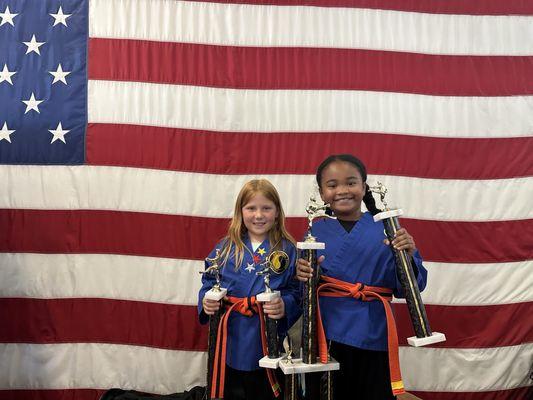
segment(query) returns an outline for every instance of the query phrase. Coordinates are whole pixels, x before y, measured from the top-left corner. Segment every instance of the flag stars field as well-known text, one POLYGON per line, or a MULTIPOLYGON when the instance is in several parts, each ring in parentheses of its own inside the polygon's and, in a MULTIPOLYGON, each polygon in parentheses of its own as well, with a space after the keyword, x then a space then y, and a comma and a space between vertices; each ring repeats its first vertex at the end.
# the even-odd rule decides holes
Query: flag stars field
POLYGON ((4 82, 4 81, 12 85, 13 85, 13 83, 11 78, 15 73, 16 75, 17 71, 9 71, 7 64, 5 64, 1 72, 0 70, 0 83, 4 82))
POLYGON ((9 24, 14 27, 14 22, 13 18, 17 16, 19 14, 15 13, 11 13, 8 5, 6 7, 3 13, 0 13, 0 19, 1 17, 0 26, 1 26, 5 24, 9 24))
POLYGON ((33 52, 38 53, 36 54, 41 55, 40 52, 39 47, 46 43, 47 42, 38 42, 36 39, 35 34, 34 34, 29 42, 23 42, 27 47, 26 54, 33 52))
POLYGON ((10 135, 16 131, 14 130, 9 130, 8 125, 7 127, 7 122, 4 122, 3 126, 0 130, 0 141, 1 143, 4 139, 5 140, 10 143, 11 143, 10 135))
POLYGON ((53 79, 52 85, 58 82, 62 82, 66 85, 68 85, 66 80, 66 76, 67 76, 72 72, 70 71, 63 71, 61 64, 59 64, 56 70, 57 71, 49 71, 50 74, 54 76, 54 81, 53 79))
POLYGON ((71 130, 64 130, 62 126, 61 122, 59 122, 57 128, 54 130, 49 130, 49 132, 53 134, 53 136, 51 140, 51 143, 53 143, 57 140, 59 140, 66 144, 66 142, 64 136, 71 130))
POLYGON ((35 112, 40 113, 39 108, 38 109, 39 104, 43 102, 45 100, 37 100, 36 101, 35 96, 33 92, 28 100, 23 100, 21 101, 27 105, 26 109, 24 114, 25 114, 32 110, 37 111, 35 112))
POLYGON ((48 14, 54 18, 54 22, 53 26, 55 27, 56 25, 61 24, 67 27, 68 26, 66 20, 66 19, 72 15, 73 14, 64 14, 62 10, 62 7, 60 6, 56 14, 52 13, 48 14))

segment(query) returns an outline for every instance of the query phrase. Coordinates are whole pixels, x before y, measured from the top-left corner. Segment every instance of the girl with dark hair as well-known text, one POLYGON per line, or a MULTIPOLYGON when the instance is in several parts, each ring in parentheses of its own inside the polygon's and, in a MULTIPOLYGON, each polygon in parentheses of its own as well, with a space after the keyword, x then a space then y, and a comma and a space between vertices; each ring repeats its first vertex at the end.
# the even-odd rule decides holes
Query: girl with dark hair
MULTIPOLYGON (((384 227, 382 222, 374 222, 372 216, 380 212, 366 182, 367 174, 364 164, 357 158, 348 154, 330 156, 319 165, 316 178, 322 200, 329 205, 337 219, 324 219, 313 223, 313 236, 326 244, 325 250, 319 251, 323 279, 351 288, 371 288, 382 292, 384 297, 402 297, 402 290, 396 274, 393 256, 384 237, 384 227), (366 206, 369 212, 361 212, 362 201, 366 206)), ((334 399, 358 398, 368 400, 394 399, 396 394, 405 393, 402 381, 391 379, 389 362, 387 324, 385 305, 380 301, 374 301, 364 296, 358 298, 328 296, 320 298, 321 317, 327 339, 330 343, 330 353, 340 364, 340 371, 334 372, 333 381, 334 399)), ((396 248, 405 250, 411 255, 420 290, 425 287, 427 272, 423 266, 412 236, 402 227, 391 244, 396 248)), ((300 281, 306 281, 311 275, 311 268, 305 260, 299 259, 297 263, 297 276, 300 281)))

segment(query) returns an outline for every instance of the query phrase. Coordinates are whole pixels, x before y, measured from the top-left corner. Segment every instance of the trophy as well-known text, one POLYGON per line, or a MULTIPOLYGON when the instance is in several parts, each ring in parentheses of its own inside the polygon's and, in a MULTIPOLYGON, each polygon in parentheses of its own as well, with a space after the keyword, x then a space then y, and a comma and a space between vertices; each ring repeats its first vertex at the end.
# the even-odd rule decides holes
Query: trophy
POLYGON ((446 340, 444 333, 432 332, 427 317, 424 305, 422 301, 416 278, 411 263, 411 258, 405 250, 396 250, 392 245, 392 241, 400 228, 398 217, 404 213, 401 209, 389 209, 385 200, 385 195, 388 191, 383 184, 378 181, 377 186, 369 188, 374 193, 379 194, 384 207, 384 211, 374 215, 374 222, 383 221, 385 229, 385 234, 390 243, 391 250, 393 251, 398 278, 405 293, 406 302, 416 337, 414 336, 406 339, 411 346, 418 347, 440 342, 446 340))
POLYGON ((302 333, 301 338, 301 358, 288 357, 278 363, 285 376, 290 376, 286 381, 295 382, 294 374, 316 372, 322 372, 323 376, 320 380, 320 384, 318 388, 314 385, 315 379, 305 379, 307 392, 314 398, 314 392, 320 393, 320 399, 331 399, 332 394, 331 385, 324 386, 325 381, 331 383, 331 371, 339 369, 339 363, 328 356, 327 362, 317 362, 318 354, 317 313, 317 288, 320 277, 317 255, 317 250, 324 249, 326 244, 317 241, 312 235, 312 228, 313 220, 325 217, 336 218, 326 214, 327 205, 318 201, 312 195, 306 209, 308 220, 308 232, 303 242, 297 242, 299 257, 308 261, 313 270, 312 275, 304 284, 303 297, 302 333))
POLYGON ((320 278, 319 267, 317 260, 317 250, 325 248, 325 244, 317 241, 312 235, 312 224, 314 219, 326 217, 335 218, 326 214, 327 205, 322 203, 317 202, 316 198, 312 196, 306 210, 308 217, 308 230, 304 242, 298 242, 297 247, 300 252, 300 257, 308 261, 312 269, 312 276, 304 283, 302 325, 302 362, 306 364, 315 364, 317 361, 318 347, 316 318, 317 308, 317 298, 316 294, 318 282, 320 278))
MULTIPOLYGON (((220 306, 219 310, 209 317, 208 346, 207 380, 207 386, 206 390, 207 398, 210 398, 211 393, 212 373, 214 365, 218 328, 221 317, 225 310, 220 306)), ((215 279, 215 285, 208 291, 207 291, 204 297, 210 300, 219 301, 223 299, 227 293, 227 289, 221 287, 220 282, 220 250, 216 248, 216 253, 215 257, 205 259, 210 266, 204 271, 199 273, 206 275, 214 275, 215 279)))
MULTIPOLYGON (((282 251, 276 250, 271 252, 262 265, 264 268, 256 275, 262 275, 265 283, 265 291, 256 296, 257 302, 268 302, 280 298, 280 292, 272 290, 270 286, 270 276, 272 273, 278 275, 282 273, 288 268, 290 261, 288 255, 282 251)), ((270 318, 265 315, 265 319, 267 342, 267 349, 268 355, 259 361, 260 367, 272 368, 276 368, 280 358, 280 353, 278 343, 278 325, 277 320, 270 318)))

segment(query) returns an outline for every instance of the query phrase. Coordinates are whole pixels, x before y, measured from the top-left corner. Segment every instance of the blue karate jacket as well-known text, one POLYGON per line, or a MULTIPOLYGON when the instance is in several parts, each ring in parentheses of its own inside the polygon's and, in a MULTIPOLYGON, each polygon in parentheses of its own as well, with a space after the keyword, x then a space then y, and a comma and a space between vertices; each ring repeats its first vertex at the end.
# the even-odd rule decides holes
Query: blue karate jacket
MULTIPOLYGON (((259 369, 258 362, 263 356, 260 333, 260 322, 257 314, 249 318, 234 311, 228 320, 228 336, 226 364, 237 370, 248 371, 259 369)), ((244 239, 245 249, 242 265, 236 271, 234 257, 232 252, 227 264, 221 269, 221 286, 229 290, 227 296, 242 297, 255 296, 265 290, 263 277, 255 274, 263 268, 258 265, 263 263, 270 252, 270 244, 267 238, 254 253, 249 239, 247 235, 244 239)), ((288 254, 290 261, 289 268, 280 275, 270 274, 270 287, 274 290, 279 290, 285 305, 286 316, 278 321, 278 332, 281 337, 285 336, 288 329, 299 317, 301 313, 300 298, 300 283, 294 278, 295 272, 296 249, 289 241, 283 241, 281 250, 288 254)), ((208 316, 203 312, 202 301, 205 294, 214 284, 216 279, 211 275, 204 275, 202 279, 202 285, 198 298, 198 309, 200 322, 204 324, 208 322, 208 316)), ((208 257, 214 257, 216 249, 222 250, 223 240, 211 252, 208 257)))
MULTIPOLYGON (((389 247, 383 244, 384 237, 384 227, 382 222, 374 222, 371 214, 367 212, 363 214, 351 231, 347 232, 337 220, 329 219, 319 220, 313 224, 312 232, 319 242, 325 242, 325 250, 319 250, 318 255, 325 255, 325 259, 321 265, 322 274, 348 282, 355 283, 359 282, 367 285, 384 287, 394 289, 394 297, 404 297, 396 273, 393 255, 389 247)), ((387 351, 387 337, 385 312, 381 301, 365 302, 351 298, 320 297, 321 314, 327 339, 367 350, 387 351)), ((419 252, 415 252, 413 258, 418 270, 417 281, 421 291, 426 287, 427 271, 423 266, 419 252)))

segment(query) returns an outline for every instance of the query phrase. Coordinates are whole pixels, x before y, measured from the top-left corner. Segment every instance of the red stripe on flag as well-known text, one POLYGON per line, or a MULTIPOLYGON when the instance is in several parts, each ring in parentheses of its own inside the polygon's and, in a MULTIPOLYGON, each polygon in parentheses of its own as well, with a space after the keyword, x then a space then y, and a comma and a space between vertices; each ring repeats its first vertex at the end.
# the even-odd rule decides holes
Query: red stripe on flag
POLYGON ((407 1, 389 0, 193 0, 196 1, 210 3, 265 5, 288 6, 344 7, 349 8, 362 8, 392 10, 400 11, 445 14, 488 15, 533 15, 533 4, 527 0, 496 0, 476 1, 454 0, 439 1, 431 0, 411 0, 407 1))
POLYGON ((192 351, 205 351, 207 347, 207 329, 198 323, 197 306, 178 305, 121 300, 92 298, 55 299, 3 298, 0 301, 0 319, 6 323, 0 324, 0 342, 10 343, 105 343, 146 346, 166 349, 192 351))
POLYGON ((28 389, 22 389, 18 390, 14 389, 12 390, 0 390, 0 399, 5 400, 99 400, 106 390, 90 389, 36 389, 32 390, 28 389))
MULTIPOLYGON (((191 259, 202 259, 209 253, 214 243, 226 234, 229 223, 228 219, 145 213, 92 210, 22 210, 0 209, 0 231, 9 233, 0 237, 0 251, 8 252, 63 253, 95 253, 136 255, 191 259)), ((418 247, 426 261, 477 263, 508 262, 533 259, 533 219, 527 220, 482 222, 452 222, 415 220, 404 218, 402 223, 416 239, 418 247)), ((308 221, 304 218, 287 218, 287 226, 297 239, 302 236, 308 221)))
POLYGON ((316 89, 361 90, 457 96, 500 96, 533 94, 533 80, 527 78, 533 75, 533 56, 470 56, 436 55, 356 49, 265 47, 240 47, 130 40, 98 39, 92 38, 89 44, 89 79, 151 82, 229 88, 266 89, 316 89), (126 64, 130 68, 122 68, 126 64))
MULTIPOLYGON (((176 350, 193 351, 205 351, 207 347, 207 329, 198 323, 196 306, 177 305, 132 301, 88 298, 59 299, 0 298, 0 315, 5 323, 0 326, 0 342, 37 343, 106 343, 144 346, 176 350)), ((446 333, 447 341, 434 347, 467 348, 510 346, 532 341, 533 335, 530 328, 533 322, 532 303, 517 303, 519 304, 471 307, 427 306, 428 316, 433 330, 446 333), (490 319, 491 312, 496 317, 490 319)), ((405 337, 412 335, 405 304, 395 304, 400 337, 405 345, 405 337)))
POLYGON ((87 127, 87 163, 94 165, 122 166, 220 174, 315 174, 317 166, 330 154, 350 152, 360 156, 364 161, 370 174, 405 176, 440 179, 501 179, 526 176, 533 176, 533 165, 529 149, 533 148, 533 137, 480 139, 436 138, 390 134, 333 132, 329 133, 279 133, 223 132, 117 124, 92 124, 87 127), (270 151, 254 152, 254 157, 249 157, 251 149, 260 147, 270 151))
POLYGON ((529 386, 530 387, 524 387, 507 390, 480 392, 438 392, 416 391, 411 391, 409 392, 423 399, 432 400, 521 400, 533 399, 533 387, 529 386))
MULTIPOLYGON (((510 346, 533 342, 533 301, 524 303, 475 306, 459 306, 429 305, 425 306, 429 322, 432 330, 446 334, 446 342, 435 344, 430 347, 465 348, 476 348, 510 346)), ((406 304, 397 303, 393 304, 401 345, 407 345, 406 337, 415 336, 406 304)))

